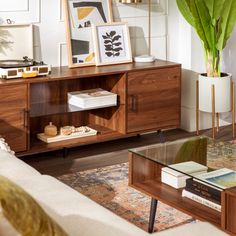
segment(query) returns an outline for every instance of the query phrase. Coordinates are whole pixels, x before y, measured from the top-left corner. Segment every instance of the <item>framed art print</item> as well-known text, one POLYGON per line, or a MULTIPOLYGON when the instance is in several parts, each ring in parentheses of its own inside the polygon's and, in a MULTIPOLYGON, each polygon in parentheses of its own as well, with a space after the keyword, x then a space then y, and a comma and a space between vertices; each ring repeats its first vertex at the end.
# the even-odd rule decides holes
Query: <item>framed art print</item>
POLYGON ((68 56, 68 63, 69 67, 74 67, 95 65, 95 55, 92 34, 92 23, 107 23, 112 21, 111 0, 64 0, 63 3, 66 27, 68 56))
POLYGON ((93 25, 93 35, 95 47, 95 51, 96 65, 105 65, 112 64, 127 63, 132 62, 132 55, 130 41, 130 37, 129 33, 128 24, 124 22, 120 22, 116 23, 112 23, 102 24, 93 25))

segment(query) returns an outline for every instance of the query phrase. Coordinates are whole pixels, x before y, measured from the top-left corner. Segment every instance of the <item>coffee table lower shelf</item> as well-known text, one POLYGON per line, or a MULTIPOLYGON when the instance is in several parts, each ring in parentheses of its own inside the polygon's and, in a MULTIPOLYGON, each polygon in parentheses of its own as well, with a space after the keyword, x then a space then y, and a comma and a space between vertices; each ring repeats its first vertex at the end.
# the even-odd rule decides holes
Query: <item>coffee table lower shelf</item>
POLYGON ((182 189, 178 190, 171 187, 167 185, 156 179, 157 180, 150 180, 144 181, 140 183, 134 183, 129 185, 141 192, 143 192, 149 196, 162 202, 189 215, 190 215, 195 218, 203 221, 207 221, 219 227, 221 226, 221 212, 219 212, 206 206, 187 198, 183 197, 182 196, 182 189))
MULTIPOLYGON (((153 199, 152 204, 156 199, 191 216, 197 219, 208 222, 220 228, 225 231, 231 235, 236 235, 236 187, 228 189, 222 191, 221 200, 221 212, 219 212, 206 206, 187 198, 182 196, 182 189, 176 189, 161 182, 161 173, 162 165, 152 160, 148 159, 143 156, 130 152, 129 155, 129 185, 139 191, 149 196, 153 199)), ((151 217, 153 214, 153 209, 150 213, 151 217)), ((150 216, 150 222, 153 220, 150 216)))

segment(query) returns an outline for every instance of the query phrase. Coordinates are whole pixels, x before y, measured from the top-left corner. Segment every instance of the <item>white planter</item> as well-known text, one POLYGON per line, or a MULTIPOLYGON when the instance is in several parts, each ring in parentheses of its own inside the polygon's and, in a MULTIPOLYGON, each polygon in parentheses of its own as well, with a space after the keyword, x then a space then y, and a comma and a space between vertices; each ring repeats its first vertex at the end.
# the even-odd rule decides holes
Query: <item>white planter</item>
POLYGON ((215 111, 216 113, 225 112, 229 112, 231 109, 231 77, 232 77, 229 73, 227 76, 221 77, 207 77, 203 75, 199 75, 199 110, 207 112, 212 112, 212 84, 214 84, 215 90, 215 111))

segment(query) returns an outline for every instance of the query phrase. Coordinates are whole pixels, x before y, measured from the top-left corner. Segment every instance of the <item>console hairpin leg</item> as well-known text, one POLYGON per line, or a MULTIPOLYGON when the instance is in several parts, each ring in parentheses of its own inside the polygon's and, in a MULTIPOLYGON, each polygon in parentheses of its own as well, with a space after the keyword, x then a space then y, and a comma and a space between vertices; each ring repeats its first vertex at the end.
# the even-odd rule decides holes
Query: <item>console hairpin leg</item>
POLYGON ((212 137, 214 140, 215 136, 215 87, 213 83, 212 85, 211 93, 212 101, 212 137))
POLYGON ((233 80, 231 84, 232 86, 232 135, 234 139, 235 136, 235 89, 234 82, 233 80))
POLYGON ((199 82, 197 79, 196 84, 196 134, 199 135, 199 82))

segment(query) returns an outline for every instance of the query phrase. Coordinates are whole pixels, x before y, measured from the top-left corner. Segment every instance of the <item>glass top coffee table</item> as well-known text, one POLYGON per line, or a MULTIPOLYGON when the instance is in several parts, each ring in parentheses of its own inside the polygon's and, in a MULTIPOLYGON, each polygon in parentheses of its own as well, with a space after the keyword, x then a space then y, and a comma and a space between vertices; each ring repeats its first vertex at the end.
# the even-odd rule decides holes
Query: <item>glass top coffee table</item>
POLYGON ((147 146, 129 150, 129 185, 134 188, 148 195, 152 198, 150 212, 149 227, 148 231, 152 233, 154 224, 157 204, 159 200, 166 204, 186 213, 198 219, 209 222, 219 227, 228 232, 236 234, 236 188, 233 182, 228 186, 222 186, 217 183, 203 179, 201 174, 197 175, 177 166, 181 163, 193 163, 198 163, 205 168, 206 172, 215 173, 216 169, 220 171, 224 168, 232 170, 236 170, 236 145, 226 142, 217 141, 205 136, 198 136, 189 138, 147 146), (177 189, 161 182, 161 171, 163 167, 167 167, 186 176, 197 179, 211 186, 221 189, 221 212, 182 196, 182 189, 177 189))

